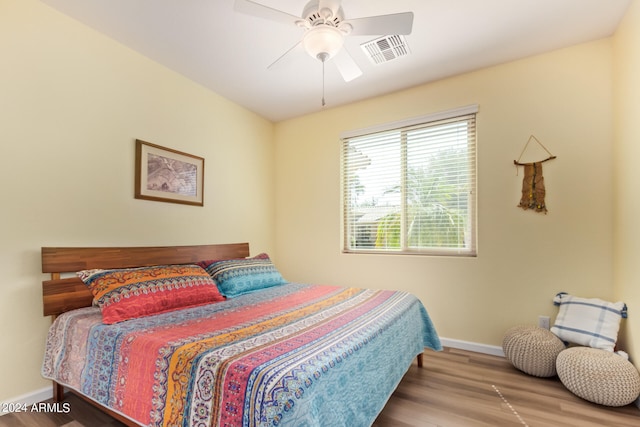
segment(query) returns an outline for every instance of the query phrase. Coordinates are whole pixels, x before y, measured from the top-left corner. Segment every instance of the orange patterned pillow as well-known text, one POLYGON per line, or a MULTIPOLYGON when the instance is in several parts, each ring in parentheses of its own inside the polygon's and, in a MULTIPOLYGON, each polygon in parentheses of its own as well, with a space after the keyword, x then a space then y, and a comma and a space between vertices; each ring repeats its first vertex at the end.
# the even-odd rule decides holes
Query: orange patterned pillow
POLYGON ((206 271, 197 265, 163 265, 158 266, 122 269, 115 269, 105 270, 99 269, 79 271, 77 274, 90 289, 94 296, 94 303, 101 308, 104 324, 110 324, 122 321, 185 308, 208 304, 226 299, 220 294, 215 283, 206 271))

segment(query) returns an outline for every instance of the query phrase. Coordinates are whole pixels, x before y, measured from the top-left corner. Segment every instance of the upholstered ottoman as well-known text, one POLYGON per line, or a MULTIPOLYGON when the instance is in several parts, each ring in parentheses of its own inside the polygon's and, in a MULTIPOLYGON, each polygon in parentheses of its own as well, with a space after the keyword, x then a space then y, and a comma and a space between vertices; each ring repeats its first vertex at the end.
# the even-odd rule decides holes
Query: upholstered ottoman
POLYGON ((564 386, 574 394, 588 401, 608 406, 624 406, 634 401, 640 393, 640 375, 636 367, 625 358, 619 355, 609 351, 587 347, 572 347, 561 352, 557 359, 557 373, 564 386))
POLYGON ((541 377, 550 377, 556 375, 556 358, 561 351, 565 349, 565 345, 558 337, 546 329, 531 325, 520 325, 513 327, 506 331, 503 340, 502 347, 506 357, 516 368, 530 375, 541 377))

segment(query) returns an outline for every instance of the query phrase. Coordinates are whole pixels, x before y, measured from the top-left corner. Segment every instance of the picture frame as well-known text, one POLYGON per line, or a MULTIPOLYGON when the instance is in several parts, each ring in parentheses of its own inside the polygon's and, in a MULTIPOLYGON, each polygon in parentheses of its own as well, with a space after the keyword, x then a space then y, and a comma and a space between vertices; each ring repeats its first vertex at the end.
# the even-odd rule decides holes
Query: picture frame
POLYGON ((204 158, 136 139, 135 160, 135 199, 141 199, 190 205, 203 206, 204 174, 204 158))

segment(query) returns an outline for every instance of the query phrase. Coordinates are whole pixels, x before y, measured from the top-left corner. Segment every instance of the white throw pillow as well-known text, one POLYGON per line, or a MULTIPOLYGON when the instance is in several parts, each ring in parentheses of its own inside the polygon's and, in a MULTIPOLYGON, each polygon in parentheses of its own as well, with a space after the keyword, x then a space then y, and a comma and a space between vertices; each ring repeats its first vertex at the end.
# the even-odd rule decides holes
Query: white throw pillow
POLYGON ((559 306, 559 312, 551 331, 563 341, 610 351, 614 351, 619 329, 620 320, 627 317, 627 306, 622 302, 611 303, 597 298, 589 299, 577 297, 561 292, 554 297, 554 304, 559 306))

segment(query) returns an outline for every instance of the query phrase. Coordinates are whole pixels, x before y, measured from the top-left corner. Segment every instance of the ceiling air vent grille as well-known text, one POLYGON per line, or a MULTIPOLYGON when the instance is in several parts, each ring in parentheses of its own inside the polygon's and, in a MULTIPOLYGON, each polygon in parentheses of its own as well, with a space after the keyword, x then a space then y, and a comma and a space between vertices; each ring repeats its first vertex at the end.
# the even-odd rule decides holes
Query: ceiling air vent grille
POLYGON ((384 36, 380 38, 361 44, 361 48, 374 64, 379 64, 387 62, 409 54, 409 49, 405 39, 402 35, 392 35, 388 36, 384 36))

